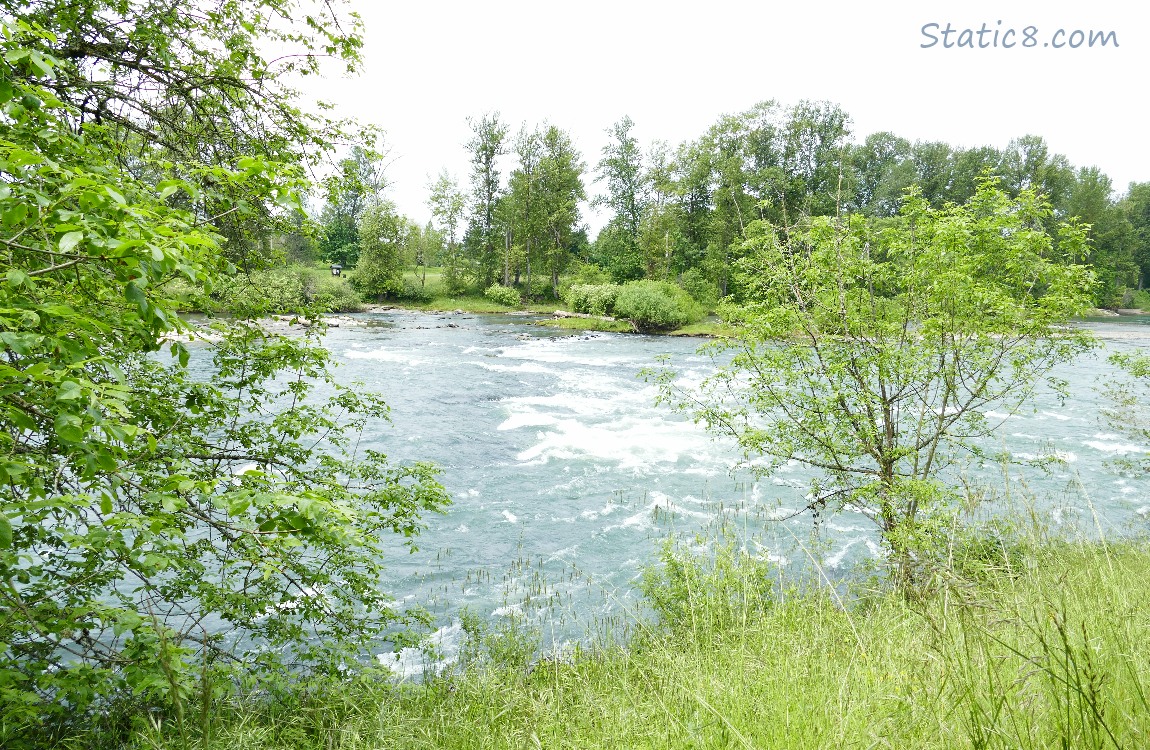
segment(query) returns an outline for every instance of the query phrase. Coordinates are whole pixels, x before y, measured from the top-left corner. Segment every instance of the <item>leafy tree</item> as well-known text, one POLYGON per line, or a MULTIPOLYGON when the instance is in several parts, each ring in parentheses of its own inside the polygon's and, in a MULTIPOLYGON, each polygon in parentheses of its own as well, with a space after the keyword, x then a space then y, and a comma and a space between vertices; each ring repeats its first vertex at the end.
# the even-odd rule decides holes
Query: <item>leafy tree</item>
POLYGON ((445 237, 446 246, 442 264, 444 269, 443 280, 448 290, 453 293, 459 291, 462 285, 463 261, 460 252, 458 233, 466 205, 466 198, 449 173, 444 169, 429 187, 429 203, 433 218, 445 237))
POLYGON ((340 161, 339 171, 325 181, 326 202, 321 215, 322 232, 319 245, 324 257, 330 262, 350 267, 356 265, 360 251, 360 223, 366 209, 379 199, 385 184, 379 156, 360 147, 353 147, 351 156, 340 161))
POLYGON ((1131 226, 1121 210, 1112 199, 1112 182, 1098 167, 1079 168, 1064 205, 1064 214, 1075 218, 1089 227, 1089 253, 1086 259, 1095 269, 1100 281, 1095 302, 1099 307, 1122 307, 1123 293, 1127 287, 1138 285, 1139 270, 1133 256, 1131 244, 1131 226))
POLYGON ((905 191, 913 184, 915 176, 910 158, 911 146, 907 140, 888 132, 880 132, 869 135, 862 144, 851 150, 850 162, 853 174, 854 208, 869 216, 892 216, 898 213, 905 191))
MULTIPOLYGON (((851 507, 869 516, 877 525, 894 564, 895 581, 907 587, 917 581, 918 563, 936 522, 955 492, 945 479, 969 456, 983 455, 972 440, 991 431, 987 409, 1015 411, 1026 405, 1042 382, 1060 386, 1048 373, 1091 345, 1088 333, 1061 325, 1090 306, 1094 274, 1086 266, 1057 262, 1051 238, 1041 229, 1052 208, 1028 189, 1012 199, 987 179, 968 204, 934 209, 917 191, 909 196, 898 219, 874 223, 860 216, 812 217, 790 228, 758 223, 741 266, 746 302, 724 313, 737 327, 736 336, 716 344, 714 352, 733 355, 696 393, 677 394, 665 372, 662 396, 689 410, 712 430, 734 437, 754 469, 767 475, 791 459, 817 470, 806 508, 817 513, 851 507)), ((1085 230, 1074 224, 1061 225, 1061 251, 1085 249, 1085 230)))
POLYGON ((541 137, 542 154, 539 165, 540 178, 540 194, 539 199, 542 228, 546 239, 546 266, 550 272, 552 293, 555 298, 559 298, 559 276, 565 269, 570 258, 570 248, 573 242, 575 229, 580 217, 579 203, 587 197, 582 178, 585 166, 569 135, 555 126, 549 126, 541 137))
POLYGON ((500 259, 497 248, 501 244, 496 223, 496 206, 501 190, 499 169, 497 163, 498 157, 506 153, 505 141, 509 128, 499 120, 499 113, 495 112, 470 121, 473 137, 467 144, 472 163, 472 199, 467 237, 472 255, 473 275, 482 288, 488 288, 495 278, 500 259))
POLYGON ((529 296, 532 288, 532 260, 543 231, 543 207, 540 194, 542 145, 539 130, 528 130, 524 125, 516 138, 515 151, 519 164, 511 173, 504 209, 507 213, 506 221, 507 227, 521 251, 513 265, 510 256, 510 241, 504 263, 504 287, 512 283, 511 273, 514 269, 514 281, 518 284, 521 268, 525 270, 529 296))
POLYGON ((410 240, 412 227, 418 232, 418 226, 413 226, 399 214, 393 202, 378 199, 365 208, 359 222, 360 251, 359 260, 350 279, 353 286, 362 294, 373 297, 395 297, 403 293, 403 271, 406 265, 406 243, 410 240))
POLYGON ((299 169, 266 148, 323 141, 326 131, 309 129, 306 115, 276 123, 292 100, 270 80, 263 89, 251 80, 270 71, 247 42, 272 25, 274 38, 353 57, 359 41, 329 30, 326 10, 297 27, 280 2, 225 2, 213 13, 183 13, 168 3, 30 3, 25 8, 46 30, 24 19, 4 21, 0 53, 0 251, 5 272, 0 288, 0 717, 0 746, 50 742, 110 719, 115 702, 157 707, 179 725, 193 696, 211 694, 243 676, 266 681, 298 664, 331 669, 369 654, 372 642, 417 617, 392 609, 378 584, 387 531, 411 541, 422 513, 443 507, 447 499, 430 466, 391 467, 382 455, 355 453, 357 432, 387 414, 381 398, 333 383, 327 372, 328 354, 311 338, 279 338, 244 322, 217 325, 211 346, 194 351, 170 338, 187 332, 167 291, 178 278, 210 289, 235 271, 220 243, 239 241, 211 210, 225 205, 234 219, 270 219, 279 204, 298 208, 299 169), (200 154, 188 140, 199 128, 215 128, 200 154), (184 107, 182 120, 163 121, 167 108, 184 107), (193 355, 209 367, 198 376, 187 366, 193 355))
POLYGON ((631 133, 634 124, 630 117, 626 116, 606 131, 612 140, 603 148, 602 157, 598 165, 598 180, 606 182, 607 194, 595 197, 594 205, 608 207, 614 214, 596 241, 605 266, 617 281, 642 278, 643 264, 639 248, 640 225, 647 206, 647 185, 639 143, 631 133))
POLYGON ((72 124, 83 128, 87 142, 107 150, 110 162, 146 181, 181 178, 199 189, 194 193, 169 196, 219 232, 225 257, 246 270, 267 263, 270 237, 284 229, 285 214, 279 204, 290 195, 256 173, 241 181, 215 170, 234 168, 240 158, 257 158, 274 165, 276 173, 301 175, 327 158, 339 142, 371 143, 375 131, 302 109, 288 81, 320 73, 324 61, 351 70, 357 66, 362 42, 358 17, 342 15, 340 1, 318 4, 302 19, 293 0, 215 0, 184 9, 166 0, 30 0, 8 6, 21 21, 52 35, 41 46, 53 55, 52 74, 33 69, 27 74, 70 108, 72 124))
MULTIPOLYGON (((1074 183, 1075 176, 1074 171, 1066 157, 1060 154, 1051 154, 1048 145, 1042 137, 1035 135, 1027 135, 1010 141, 1002 156, 1002 175, 1012 193, 1027 189, 1031 189, 1044 196, 1057 212, 1061 210, 1074 183)), ((1053 215, 1049 221, 1053 223, 1053 215)))
POLYGON ((788 111, 783 137, 783 167, 789 185, 783 202, 788 211, 816 215, 834 214, 841 200, 840 188, 850 123, 850 116, 838 106, 829 102, 801 101, 788 111))
POLYGON ((1120 201, 1120 206, 1131 228, 1132 257, 1140 272, 1136 287, 1140 290, 1150 286, 1150 182, 1130 183, 1127 195, 1120 201))

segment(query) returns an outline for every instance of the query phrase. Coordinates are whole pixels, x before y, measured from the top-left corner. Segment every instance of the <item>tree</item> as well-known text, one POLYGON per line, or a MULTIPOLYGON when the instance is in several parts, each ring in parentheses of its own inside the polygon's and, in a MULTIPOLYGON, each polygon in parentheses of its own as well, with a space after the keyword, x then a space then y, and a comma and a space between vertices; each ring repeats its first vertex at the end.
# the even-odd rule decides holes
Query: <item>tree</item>
POLYGON ((350 267, 356 265, 360 251, 360 223, 366 209, 379 200, 385 185, 380 156, 361 147, 354 147, 350 156, 340 162, 338 172, 325 180, 325 204, 320 219, 322 226, 320 249, 327 261, 350 267))
MULTIPOLYGON (((1086 266, 1055 261, 1051 238, 1042 230, 1050 205, 1026 189, 1014 200, 986 179, 968 204, 934 209, 917 191, 909 195, 898 218, 874 221, 855 215, 809 218, 790 228, 758 223, 740 266, 746 302, 724 310, 738 332, 715 346, 714 353, 732 357, 696 392, 677 394, 667 373, 663 374, 663 397, 689 410, 710 429, 733 437, 755 470, 767 475, 791 459, 816 470, 805 509, 818 513, 852 507, 873 519, 892 558, 895 581, 908 587, 917 580, 919 556, 942 510, 957 492, 946 484, 967 457, 984 455, 973 440, 992 431, 987 409, 1018 411, 1043 382, 1059 387, 1050 370, 1090 346, 1089 333, 1061 325, 1090 306, 1094 274, 1086 266)), ((1073 223, 1060 226, 1062 251, 1084 251, 1085 231, 1073 223)))
POLYGON ((445 255, 443 261, 443 281, 448 290, 454 293, 462 287, 462 275, 463 265, 459 249, 458 232, 466 204, 466 198, 449 173, 444 169, 429 187, 429 204, 433 218, 446 238, 445 255))
POLYGON ((1065 215, 1076 219, 1089 227, 1089 253, 1086 260, 1095 270, 1100 282, 1097 290, 1096 307, 1123 307, 1123 294, 1129 286, 1137 286, 1139 269, 1133 255, 1131 226, 1122 211, 1112 199, 1112 184, 1110 179, 1096 167, 1080 168, 1063 205, 1065 215))
POLYGON ((509 128, 499 120, 499 113, 495 112, 470 121, 474 137, 466 144, 472 159, 472 197, 468 235, 472 255, 473 275, 482 288, 486 288, 494 281, 500 261, 498 248, 501 244, 496 225, 495 209, 501 190, 499 169, 497 163, 498 157, 506 153, 505 140, 509 128))
POLYGON ((513 270, 514 280, 518 285, 520 274, 519 257, 513 264, 510 257, 512 241, 520 246, 523 251, 519 254, 525 266, 528 298, 532 290, 532 268, 533 250, 537 250, 542 230, 542 206, 539 195, 541 178, 540 163, 543 147, 538 129, 528 130, 524 124, 515 140, 515 152, 519 163, 511 173, 504 207, 508 234, 503 273, 503 286, 511 286, 513 270))
POLYGON ((377 200, 368 205, 361 215, 358 229, 360 249, 359 260, 349 280, 358 292, 373 297, 395 297, 403 292, 403 271, 406 264, 406 245, 412 228, 416 231, 418 240, 418 225, 412 225, 399 214, 394 203, 384 200, 377 200))
POLYGON ((39 46, 53 55, 52 74, 34 70, 28 74, 70 109, 72 126, 83 128, 87 142, 107 150, 109 162, 145 181, 180 178, 197 187, 196 193, 170 196, 218 231, 226 259, 247 270, 267 263, 270 236, 284 228, 286 215, 279 204, 291 194, 255 171, 245 179, 233 179, 217 168, 234 168, 240 159, 259 160, 280 176, 300 177, 323 162, 341 142, 371 144, 375 131, 300 108, 289 81, 322 73, 324 63, 351 71, 358 65, 362 39, 358 17, 341 13, 342 2, 317 3, 302 17, 294 0, 208 0, 183 7, 164 0, 30 0, 8 5, 20 20, 53 36, 39 46))
POLYGON ((1130 183, 1126 196, 1119 202, 1123 212, 1131 228, 1132 255, 1139 271, 1137 287, 1140 291, 1150 286, 1150 182, 1130 183))
POLYGON ((192 351, 177 339, 189 333, 166 289, 178 278, 208 287, 230 281, 235 269, 221 243, 236 240, 208 209, 230 204, 231 217, 272 217, 280 204, 298 209, 299 170, 263 148, 325 137, 294 119, 277 132, 265 93, 246 76, 267 73, 244 45, 250 31, 273 24, 308 49, 314 43, 342 50, 323 13, 296 27, 272 2, 222 3, 218 13, 185 14, 164 3, 30 3, 29 9, 50 31, 6 19, 0 43, 0 251, 5 272, 0 291, 0 711, 0 746, 55 742, 68 733, 100 724, 118 701, 168 712, 161 717, 182 724, 187 703, 244 677, 264 681, 300 665, 332 670, 370 654, 371 643, 419 616, 394 610, 378 585, 387 531, 409 540, 420 530, 419 514, 444 507, 446 496, 429 465, 391 466, 381 454, 356 452, 357 432, 388 414, 382 399, 333 382, 326 370, 329 356, 314 337, 282 338, 240 320, 216 324, 209 347, 192 351), (238 146, 209 167, 179 135, 208 113, 230 118, 235 126, 200 147, 238 146), (107 67, 90 81, 84 77, 87 46, 107 67), (181 101, 185 120, 150 122, 181 101), (234 57, 207 52, 239 44, 234 57), (155 84, 131 89, 141 75, 155 84), (189 369, 193 356, 206 367, 189 369))
POLYGON ((579 202, 586 198, 582 177, 585 166, 569 135, 555 126, 549 126, 541 137, 542 155, 539 166, 540 176, 540 203, 542 224, 546 237, 547 247, 546 262, 550 272, 552 292, 555 298, 559 299, 559 275, 565 269, 569 259, 574 230, 579 220, 579 202))
POLYGON ((631 133, 634 123, 626 116, 606 131, 612 140, 602 149, 602 157, 598 165, 598 180, 607 182, 607 195, 594 198, 593 205, 608 207, 614 213, 597 240, 607 269, 617 281, 642 278, 643 266, 639 248, 640 227, 647 203, 647 184, 642 161, 642 153, 637 141, 631 133))

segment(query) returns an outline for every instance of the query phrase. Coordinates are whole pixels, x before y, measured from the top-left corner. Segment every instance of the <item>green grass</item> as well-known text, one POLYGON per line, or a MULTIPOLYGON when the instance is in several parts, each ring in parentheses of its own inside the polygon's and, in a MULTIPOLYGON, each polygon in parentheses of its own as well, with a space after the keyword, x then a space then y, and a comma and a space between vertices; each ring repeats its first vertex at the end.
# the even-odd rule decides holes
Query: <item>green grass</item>
MULTIPOLYGON (((777 573, 728 549, 704 561, 669 550, 663 568, 648 578, 647 593, 665 621, 641 628, 630 646, 583 650, 570 661, 542 661, 530 667, 522 649, 489 648, 488 654, 514 654, 508 658, 477 659, 466 670, 419 684, 393 685, 371 678, 319 692, 301 693, 283 704, 255 703, 214 710, 212 738, 202 746, 216 748, 864 748, 1134 748, 1150 746, 1150 559, 1145 545, 1049 544, 996 558, 995 545, 974 546, 978 558, 962 567, 975 575, 947 576, 913 602, 894 592, 870 594, 844 606, 836 593, 811 581, 780 594, 777 573)), ((168 735, 154 730, 138 737, 140 747, 178 747, 168 735)))
POLYGON ((598 318, 553 318, 547 320, 539 321, 537 325, 567 330, 588 331, 600 331, 626 333, 631 333, 634 329, 628 321, 622 320, 605 320, 598 318))

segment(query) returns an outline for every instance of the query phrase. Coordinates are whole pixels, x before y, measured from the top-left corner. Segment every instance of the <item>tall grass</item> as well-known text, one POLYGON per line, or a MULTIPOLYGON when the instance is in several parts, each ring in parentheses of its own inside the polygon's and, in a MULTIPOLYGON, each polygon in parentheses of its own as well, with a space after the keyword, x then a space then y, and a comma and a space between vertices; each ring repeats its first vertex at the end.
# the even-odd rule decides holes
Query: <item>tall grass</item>
MULTIPOLYGON (((1150 746, 1150 551, 1140 542, 1022 540, 981 536, 953 543, 948 553, 951 564, 920 597, 913 599, 879 588, 847 597, 824 579, 792 580, 724 536, 704 545, 669 544, 642 586, 655 617, 633 624, 636 634, 626 646, 606 644, 540 660, 521 627, 477 637, 459 670, 400 685, 369 673, 346 683, 304 686, 284 698, 215 707, 209 748, 871 748, 1138 748, 1150 746)), ((140 747, 178 747, 171 735, 153 727, 137 735, 140 747)))

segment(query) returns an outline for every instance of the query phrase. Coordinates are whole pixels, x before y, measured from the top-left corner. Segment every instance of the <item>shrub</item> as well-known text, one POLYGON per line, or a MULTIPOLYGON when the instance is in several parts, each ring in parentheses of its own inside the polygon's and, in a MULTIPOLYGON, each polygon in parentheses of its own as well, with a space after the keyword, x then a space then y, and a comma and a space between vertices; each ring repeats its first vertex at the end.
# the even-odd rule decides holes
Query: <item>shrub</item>
POLYGON ((420 284, 417 280, 405 278, 403 282, 403 290, 399 295, 400 299, 410 301, 422 303, 430 302, 434 296, 428 286, 420 284))
POLYGON ((363 309, 362 301, 359 295, 343 277, 335 277, 325 270, 301 268, 299 272, 303 283, 303 303, 326 312, 357 312, 363 309))
POLYGON ((613 309, 620 287, 614 284, 577 284, 569 288, 565 296, 565 300, 572 309, 577 312, 595 315, 608 315, 613 309))
POLYGON ((487 299, 495 303, 510 307, 518 307, 521 303, 519 292, 512 288, 503 286, 498 284, 493 284, 485 290, 484 295, 487 299))
POLYGON ((650 280, 628 282, 621 287, 614 305, 615 316, 629 318, 639 331, 649 331, 673 329, 701 319, 704 313, 687 292, 671 283, 650 280))

